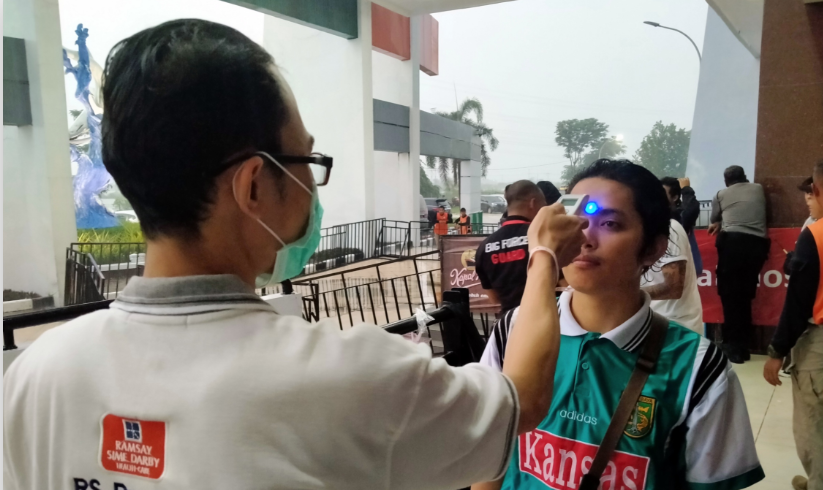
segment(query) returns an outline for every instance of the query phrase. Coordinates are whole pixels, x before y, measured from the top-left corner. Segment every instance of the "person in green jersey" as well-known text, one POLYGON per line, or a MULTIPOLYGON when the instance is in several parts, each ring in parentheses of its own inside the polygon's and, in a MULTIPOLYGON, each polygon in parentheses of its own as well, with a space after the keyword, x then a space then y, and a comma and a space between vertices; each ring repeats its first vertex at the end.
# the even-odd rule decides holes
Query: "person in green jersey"
MULTIPOLYGON (((656 177, 646 169, 625 160, 600 160, 576 175, 568 186, 571 194, 587 194, 599 209, 589 217, 586 239, 577 257, 562 270, 571 288, 558 298, 561 339, 549 413, 536 429, 521 435, 503 479, 474 485, 472 490, 536 490, 540 489, 575 490, 588 471, 649 332, 652 318, 649 296, 639 288, 640 278, 667 250, 670 217, 667 198, 656 177)), ((667 489, 733 490, 748 487, 765 477, 756 452, 746 405, 740 383, 728 360, 712 342, 672 321, 654 372, 649 376, 616 449, 600 479, 600 490, 662 490, 667 489)), ((523 307, 508 312, 497 322, 480 363, 502 369, 509 335, 524 327, 523 307)), ((548 302, 555 292, 546 287, 542 294, 548 302)))

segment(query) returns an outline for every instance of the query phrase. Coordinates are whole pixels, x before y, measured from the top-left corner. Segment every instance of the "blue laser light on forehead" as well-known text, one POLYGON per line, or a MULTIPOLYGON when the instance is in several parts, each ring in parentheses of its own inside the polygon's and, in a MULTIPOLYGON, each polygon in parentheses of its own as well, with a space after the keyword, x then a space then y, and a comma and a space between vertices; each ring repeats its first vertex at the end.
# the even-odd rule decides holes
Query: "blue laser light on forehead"
POLYGON ((586 204, 584 208, 584 212, 589 215, 595 214, 600 208, 599 207, 597 203, 591 201, 586 204))

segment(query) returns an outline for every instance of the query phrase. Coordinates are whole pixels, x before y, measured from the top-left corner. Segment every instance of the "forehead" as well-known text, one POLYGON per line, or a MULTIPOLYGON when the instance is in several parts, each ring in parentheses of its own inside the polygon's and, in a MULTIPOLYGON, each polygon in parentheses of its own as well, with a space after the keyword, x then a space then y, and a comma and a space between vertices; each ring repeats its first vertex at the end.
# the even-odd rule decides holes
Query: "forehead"
POLYGON ((633 195, 630 188, 618 182, 612 180, 596 177, 582 180, 575 185, 570 194, 585 194, 589 195, 589 200, 597 203, 600 209, 610 209, 621 212, 625 217, 639 219, 639 215, 635 209, 633 195))

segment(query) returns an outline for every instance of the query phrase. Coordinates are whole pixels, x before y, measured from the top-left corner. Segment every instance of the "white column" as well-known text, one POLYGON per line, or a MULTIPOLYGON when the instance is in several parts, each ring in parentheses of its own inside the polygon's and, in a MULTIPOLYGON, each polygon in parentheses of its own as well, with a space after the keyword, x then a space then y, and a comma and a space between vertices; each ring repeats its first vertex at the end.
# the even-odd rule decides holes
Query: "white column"
POLYGON ((63 305, 66 248, 77 239, 69 149, 59 10, 57 0, 7 0, 4 4, 4 35, 25 39, 32 112, 32 125, 21 127, 4 126, 3 164, 4 168, 3 196, 4 212, 3 272, 4 288, 19 289, 54 296, 56 305, 63 305))
POLYGON ((468 214, 481 211, 480 201, 481 193, 481 165, 479 161, 467 160, 460 162, 460 182, 461 186, 460 201, 461 207, 465 208, 468 214))
POLYGON ((334 167, 329 185, 320 189, 320 197, 325 210, 323 227, 374 218, 374 142, 373 130, 371 4, 368 0, 359 0, 359 35, 357 39, 349 40, 286 20, 266 15, 264 21, 264 46, 272 54, 295 95, 306 129, 316 138, 315 150, 334 157, 334 167))
MULTIPOLYGON (((412 84, 411 89, 411 97, 409 126, 410 146, 409 158, 410 184, 409 194, 407 198, 412 204, 409 216, 410 221, 417 221, 421 220, 419 211, 420 191, 420 64, 422 46, 422 15, 415 15, 410 18, 410 40, 411 56, 410 63, 412 84)), ((419 240, 419 233, 412 238, 416 244, 419 240)))

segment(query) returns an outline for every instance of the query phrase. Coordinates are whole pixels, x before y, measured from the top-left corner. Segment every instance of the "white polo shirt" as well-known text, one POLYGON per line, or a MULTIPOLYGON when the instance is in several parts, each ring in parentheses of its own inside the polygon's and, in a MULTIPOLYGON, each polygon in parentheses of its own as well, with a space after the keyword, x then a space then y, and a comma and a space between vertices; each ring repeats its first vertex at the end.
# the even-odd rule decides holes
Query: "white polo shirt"
POLYGON ((207 276, 170 279, 134 278, 110 309, 85 316, 45 333, 10 366, 4 378, 4 489, 72 489, 106 490, 223 488, 240 489, 453 489, 498 477, 505 469, 515 440, 519 409, 514 385, 498 371, 477 364, 456 369, 431 356, 430 350, 371 326, 358 326, 342 333, 333 323, 310 324, 297 317, 280 316, 235 276, 207 276))
POLYGON ((669 242, 666 253, 641 279, 641 287, 647 287, 664 283, 664 278, 661 268, 665 265, 676 262, 682 261, 686 263, 684 288, 681 298, 668 300, 652 300, 651 305, 652 310, 669 319, 699 334, 703 335, 702 305, 698 289, 694 261, 688 236, 680 223, 675 220, 671 220, 669 242))

